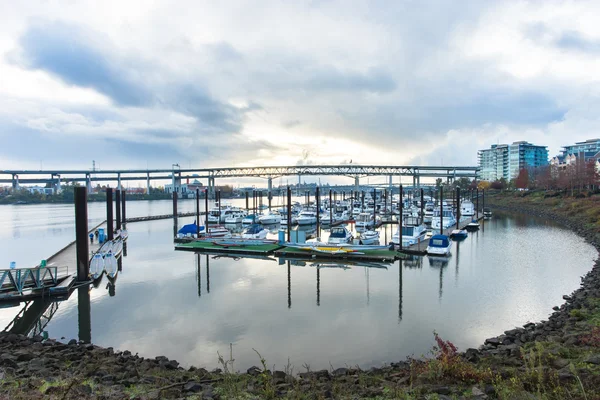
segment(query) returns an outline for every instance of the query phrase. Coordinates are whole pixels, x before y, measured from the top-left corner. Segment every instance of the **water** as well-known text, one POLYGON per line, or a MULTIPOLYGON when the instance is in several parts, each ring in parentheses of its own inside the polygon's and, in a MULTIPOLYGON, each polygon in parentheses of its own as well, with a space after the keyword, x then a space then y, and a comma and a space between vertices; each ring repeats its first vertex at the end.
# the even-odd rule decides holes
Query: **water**
MULTIPOLYGON (((231 342, 236 370, 259 364, 256 348, 275 368, 283 368, 289 359, 298 372, 305 362, 313 369, 356 365, 366 368, 426 353, 433 343, 433 330, 463 349, 478 346, 487 338, 528 322, 546 318, 562 296, 578 287, 581 275, 590 270, 597 251, 573 233, 550 222, 523 215, 513 216, 497 213, 479 232, 470 234, 464 242, 454 244, 453 255, 446 264, 424 257, 395 263, 383 268, 371 268, 353 265, 348 268, 318 268, 307 263, 289 263, 269 260, 214 258, 173 250, 171 220, 129 224, 128 252, 114 287, 105 279, 89 292, 91 322, 88 327, 86 312, 78 313, 79 294, 75 292, 69 299, 58 304, 58 309, 44 330, 53 338, 91 338, 94 343, 151 357, 162 355, 176 359, 185 366, 217 367, 217 352, 228 357, 231 342)), ((21 265, 29 257, 36 260, 58 249, 44 242, 72 241, 72 207, 52 205, 2 208, 2 256, 8 267, 7 249, 21 265), (26 215, 36 215, 38 223, 31 222, 26 215), (23 248, 32 254, 24 256, 23 248)), ((128 216, 169 213, 170 201, 129 203, 128 216)), ((6 326, 22 307, 0 309, 0 323, 6 326)), ((97 222, 103 218, 103 204, 91 204, 90 219, 97 222)), ((180 203, 180 211, 192 211, 194 201, 180 203)), ((88 292, 81 292, 81 310, 85 310, 88 292)), ((381 237, 391 238, 391 226, 381 237)), ((192 222, 194 218, 184 218, 179 225, 192 222)))

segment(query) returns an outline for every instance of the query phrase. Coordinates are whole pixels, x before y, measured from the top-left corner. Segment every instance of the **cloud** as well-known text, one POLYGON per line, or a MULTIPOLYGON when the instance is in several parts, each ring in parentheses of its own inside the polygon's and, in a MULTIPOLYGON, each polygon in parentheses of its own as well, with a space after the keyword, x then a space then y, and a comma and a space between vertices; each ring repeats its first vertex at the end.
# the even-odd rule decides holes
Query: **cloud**
POLYGON ((562 33, 555 42, 556 46, 564 49, 584 52, 585 53, 592 53, 592 54, 600 52, 600 40, 591 40, 584 37, 580 32, 574 31, 568 31, 562 33))

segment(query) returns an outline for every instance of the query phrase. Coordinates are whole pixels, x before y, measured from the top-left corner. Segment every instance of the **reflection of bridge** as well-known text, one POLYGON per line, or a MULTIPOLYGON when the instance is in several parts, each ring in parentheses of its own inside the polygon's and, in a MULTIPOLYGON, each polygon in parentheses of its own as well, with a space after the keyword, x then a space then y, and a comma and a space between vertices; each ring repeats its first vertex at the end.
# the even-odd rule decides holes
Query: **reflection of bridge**
POLYGON ((121 181, 146 181, 148 189, 152 180, 172 180, 174 188, 180 185, 181 179, 207 179, 209 190, 214 188, 216 178, 245 178, 252 177, 264 178, 268 180, 268 190, 272 189, 272 179, 284 176, 342 176, 354 178, 356 188, 361 177, 374 176, 388 176, 391 182, 393 176, 408 176, 413 178, 413 185, 420 185, 420 177, 429 178, 442 178, 448 181, 459 178, 477 178, 479 167, 469 166, 391 166, 347 164, 341 165, 264 166, 256 167, 211 168, 195 169, 181 169, 175 163, 172 169, 94 170, 0 170, 0 183, 12 183, 13 188, 18 188, 19 184, 51 184, 60 189, 61 182, 84 182, 91 190, 92 182, 109 181, 117 181, 120 189, 121 181))
POLYGON ((42 334, 48 324, 58 309, 59 302, 47 297, 41 297, 34 300, 26 301, 22 309, 8 325, 4 330, 8 332, 22 334, 31 337, 42 334))

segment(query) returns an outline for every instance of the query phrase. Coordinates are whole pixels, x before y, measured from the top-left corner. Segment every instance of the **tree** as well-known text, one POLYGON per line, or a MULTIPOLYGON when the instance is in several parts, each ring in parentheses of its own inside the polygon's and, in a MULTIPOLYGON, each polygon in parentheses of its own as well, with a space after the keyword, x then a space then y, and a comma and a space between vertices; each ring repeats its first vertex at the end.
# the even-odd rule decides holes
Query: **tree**
POLYGON ((496 180, 490 184, 490 188, 494 189, 501 190, 505 188, 505 183, 500 180, 496 180))
POLYGON ((481 190, 486 190, 490 188, 491 187, 491 183, 488 181, 480 181, 477 186, 478 189, 481 190))
POLYGON ((525 168, 524 168, 520 170, 518 175, 515 181, 515 187, 518 189, 524 189, 528 187, 529 183, 529 174, 527 169, 525 168))

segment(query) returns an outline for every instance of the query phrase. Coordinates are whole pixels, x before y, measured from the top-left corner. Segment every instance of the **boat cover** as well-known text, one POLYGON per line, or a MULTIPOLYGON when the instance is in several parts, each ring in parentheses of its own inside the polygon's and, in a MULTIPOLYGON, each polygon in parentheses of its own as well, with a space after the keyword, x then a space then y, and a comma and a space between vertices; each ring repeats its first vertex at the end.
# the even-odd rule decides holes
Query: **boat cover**
POLYGON ((431 237, 429 242, 429 246, 434 247, 448 247, 450 242, 448 236, 438 234, 431 237))

